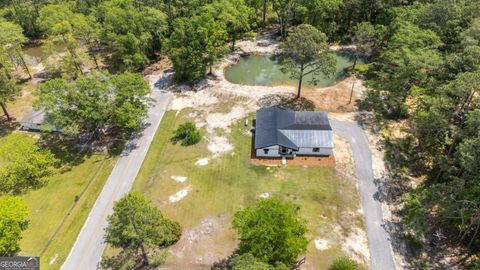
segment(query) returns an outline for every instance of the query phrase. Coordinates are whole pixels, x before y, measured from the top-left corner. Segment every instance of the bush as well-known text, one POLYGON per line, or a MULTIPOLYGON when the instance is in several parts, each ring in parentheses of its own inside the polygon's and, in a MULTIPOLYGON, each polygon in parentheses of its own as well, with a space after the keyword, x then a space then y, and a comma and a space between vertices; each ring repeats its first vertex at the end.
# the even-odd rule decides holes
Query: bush
POLYGON ((336 259, 333 263, 329 268, 329 270, 357 270, 364 269, 358 263, 351 259, 347 257, 341 257, 337 259, 336 259))
POLYGON ((187 146, 196 144, 200 141, 201 137, 200 133, 199 132, 196 128, 194 124, 190 122, 187 122, 187 123, 180 125, 178 129, 174 132, 174 136, 171 140, 175 143, 179 141, 182 141, 182 145, 187 146))
POLYGON ((259 261, 273 265, 281 263, 288 266, 295 264, 297 258, 306 251, 308 241, 305 236, 307 232, 306 223, 299 215, 299 207, 292 203, 273 198, 257 200, 256 204, 248 207, 235 213, 233 221, 233 228, 237 230, 240 239, 239 252, 241 254, 249 253, 259 261))

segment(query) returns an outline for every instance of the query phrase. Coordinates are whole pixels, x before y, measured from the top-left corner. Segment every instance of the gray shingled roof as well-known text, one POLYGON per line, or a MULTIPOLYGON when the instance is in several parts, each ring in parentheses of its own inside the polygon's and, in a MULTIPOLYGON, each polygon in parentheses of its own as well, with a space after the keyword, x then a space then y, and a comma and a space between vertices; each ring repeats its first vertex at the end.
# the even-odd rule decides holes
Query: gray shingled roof
POLYGON ((330 126, 326 112, 299 112, 287 109, 276 107, 271 107, 258 110, 256 114, 255 148, 262 148, 275 145, 279 145, 298 150, 298 148, 307 147, 322 147, 333 148, 333 132, 330 126))
POLYGON ((45 118, 45 112, 40 110, 33 110, 23 118, 21 122, 23 123, 42 124, 45 118))

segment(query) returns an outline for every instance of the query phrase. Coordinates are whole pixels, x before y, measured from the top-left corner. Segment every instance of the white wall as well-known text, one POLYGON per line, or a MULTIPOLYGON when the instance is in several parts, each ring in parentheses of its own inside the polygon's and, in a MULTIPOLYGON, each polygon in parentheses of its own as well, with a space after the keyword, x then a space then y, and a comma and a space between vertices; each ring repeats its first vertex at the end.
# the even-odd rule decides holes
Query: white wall
POLYGON ((313 152, 313 148, 300 148, 298 152, 297 151, 297 155, 301 155, 318 156, 327 156, 331 154, 333 150, 333 148, 322 148, 318 149, 321 151, 317 152, 313 152))
POLYGON ((261 157, 280 157, 279 152, 279 147, 278 145, 274 145, 276 146, 272 146, 263 148, 256 149, 256 156, 261 157), (269 150, 267 154, 265 154, 264 149, 268 149, 269 150))
MULTIPOLYGON (((297 155, 316 156, 327 156, 331 154, 332 154, 333 149, 331 148, 321 148, 320 147, 319 152, 313 152, 313 148, 300 148, 298 152, 293 152, 297 155)), ((264 148, 256 149, 256 156, 261 157, 280 157, 279 150, 279 146, 271 146, 264 148), (265 154, 264 149, 268 149, 269 150, 267 154, 265 154)))

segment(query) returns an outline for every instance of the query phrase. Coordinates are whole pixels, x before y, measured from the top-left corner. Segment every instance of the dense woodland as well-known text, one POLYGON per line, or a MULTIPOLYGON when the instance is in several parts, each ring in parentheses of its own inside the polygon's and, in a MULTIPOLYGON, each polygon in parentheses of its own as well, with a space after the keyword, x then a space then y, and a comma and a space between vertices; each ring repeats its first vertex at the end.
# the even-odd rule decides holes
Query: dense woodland
POLYGON ((330 43, 357 44, 357 56, 365 58, 369 64, 357 69, 366 79, 369 90, 368 98, 361 104, 363 109, 374 110, 381 125, 396 122, 406 125, 408 133, 400 138, 392 136, 386 138, 387 154, 394 176, 406 182, 412 177, 427 176, 424 181, 404 195, 405 236, 413 242, 428 245, 433 233, 440 228, 452 243, 464 247, 466 254, 475 256, 480 250, 480 0, 209 0, 2 0, 0 4, 0 103, 7 114, 6 104, 19 96, 18 82, 21 78, 14 72, 14 66, 19 66, 27 77, 31 74, 22 58, 22 47, 41 39, 49 56, 43 59, 48 77, 53 79, 39 88, 40 101, 37 106, 53 110, 73 100, 66 89, 84 89, 86 94, 93 87, 106 90, 98 92, 98 97, 107 99, 108 104, 117 104, 108 91, 115 91, 120 99, 134 99, 135 108, 117 107, 120 112, 112 112, 110 107, 101 105, 103 99, 86 101, 77 96, 75 102, 85 107, 81 112, 57 111, 54 123, 69 126, 72 133, 85 132, 98 137, 99 124, 113 126, 115 130, 134 130, 140 123, 139 118, 128 116, 132 109, 140 118, 147 112, 143 101, 134 98, 148 90, 132 73, 163 57, 169 57, 173 63, 176 81, 189 82, 202 78, 216 62, 230 50, 234 50, 237 39, 254 36, 257 31, 266 27, 274 29, 281 40, 285 39, 296 25, 309 24, 325 34, 330 43), (95 111, 111 115, 121 115, 120 120, 91 113, 95 111), (65 95, 55 96, 60 88, 65 90, 65 95), (80 126, 71 126, 70 122, 84 123, 80 126), (97 68, 100 72, 88 72, 97 68))

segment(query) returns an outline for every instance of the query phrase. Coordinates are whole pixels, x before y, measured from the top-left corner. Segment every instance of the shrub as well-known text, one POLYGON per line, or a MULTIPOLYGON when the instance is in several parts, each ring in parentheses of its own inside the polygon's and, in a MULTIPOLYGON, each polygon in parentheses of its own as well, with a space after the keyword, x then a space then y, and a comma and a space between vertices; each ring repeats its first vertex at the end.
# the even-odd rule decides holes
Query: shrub
POLYGON ((200 141, 201 137, 201 136, 199 132, 196 128, 194 124, 190 122, 188 122, 179 126, 177 130, 174 132, 174 136, 171 140, 175 143, 179 141, 182 141, 182 145, 187 146, 196 144, 200 141))
POLYGON ((359 270, 364 268, 359 265, 359 264, 350 258, 343 256, 345 257, 341 257, 335 260, 331 266, 330 265, 329 270, 359 270))
POLYGON ((285 265, 290 266, 294 264, 298 256, 306 251, 308 241, 305 236, 307 230, 305 221, 299 215, 299 207, 292 203, 273 198, 258 200, 256 204, 248 207, 235 213, 233 221, 233 228, 238 231, 240 240, 239 251, 240 254, 250 253, 259 261, 273 265, 281 263, 285 265))

